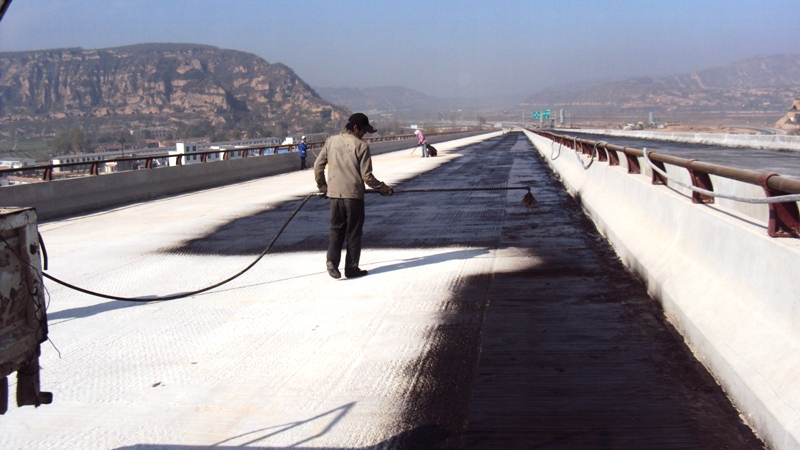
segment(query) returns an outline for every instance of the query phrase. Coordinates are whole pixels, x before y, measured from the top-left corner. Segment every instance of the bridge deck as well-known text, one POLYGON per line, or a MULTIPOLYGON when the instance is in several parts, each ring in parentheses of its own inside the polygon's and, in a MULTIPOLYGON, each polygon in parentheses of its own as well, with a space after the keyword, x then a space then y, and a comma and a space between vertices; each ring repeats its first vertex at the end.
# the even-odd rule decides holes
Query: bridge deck
MULTIPOLYGON (((327 235, 327 202, 313 198, 289 226, 272 253, 246 275, 215 291, 174 302, 129 304, 88 297, 49 283, 51 336, 62 355, 44 345, 42 386, 56 395, 53 405, 10 410, 3 420, 0 447, 160 448, 234 447, 286 448, 754 448, 762 445, 741 420, 711 376, 696 361, 639 282, 628 274, 615 254, 520 134, 509 134, 461 147, 438 145, 443 156, 422 160, 404 151, 375 157, 376 176, 402 188, 532 185, 540 204, 531 209, 521 206, 522 192, 398 194, 390 198, 368 196, 362 267, 371 273, 360 280, 330 280, 323 267, 327 235)), ((298 197, 315 190, 310 170, 159 200, 40 226, 51 257, 50 274, 116 295, 158 295, 201 287, 235 272, 261 251, 296 205, 298 197)))

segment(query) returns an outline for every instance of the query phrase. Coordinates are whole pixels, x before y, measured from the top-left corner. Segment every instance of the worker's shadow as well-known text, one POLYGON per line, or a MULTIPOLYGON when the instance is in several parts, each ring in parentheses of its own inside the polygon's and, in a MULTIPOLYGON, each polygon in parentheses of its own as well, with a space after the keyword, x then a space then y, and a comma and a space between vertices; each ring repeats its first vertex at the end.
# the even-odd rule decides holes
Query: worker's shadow
POLYGON ((412 258, 408 259, 404 259, 396 263, 374 267, 370 267, 369 274, 376 274, 412 268, 427 265, 435 264, 455 260, 464 260, 478 257, 489 254, 489 249, 474 249, 470 250, 459 250, 438 254, 412 258))

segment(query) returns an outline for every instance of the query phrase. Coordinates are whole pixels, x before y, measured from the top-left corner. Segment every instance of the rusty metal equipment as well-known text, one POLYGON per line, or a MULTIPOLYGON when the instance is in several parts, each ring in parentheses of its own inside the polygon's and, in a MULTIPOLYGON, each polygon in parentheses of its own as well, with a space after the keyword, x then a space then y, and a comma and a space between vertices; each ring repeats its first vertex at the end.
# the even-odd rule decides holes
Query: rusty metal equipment
POLYGON ((41 267, 36 214, 34 208, 0 208, 0 304, 0 415, 8 410, 8 375, 17 371, 16 401, 18 406, 48 404, 52 402, 52 393, 40 391, 39 368, 40 344, 47 340, 47 323, 41 267))

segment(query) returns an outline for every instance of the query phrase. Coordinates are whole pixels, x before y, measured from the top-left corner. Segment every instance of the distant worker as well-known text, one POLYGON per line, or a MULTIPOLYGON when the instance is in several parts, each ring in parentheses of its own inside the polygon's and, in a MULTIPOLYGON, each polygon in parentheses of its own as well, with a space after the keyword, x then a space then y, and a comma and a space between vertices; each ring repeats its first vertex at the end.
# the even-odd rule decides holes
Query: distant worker
POLYGON ((300 166, 300 170, 305 170, 307 169, 306 165, 306 161, 308 146, 306 142, 306 136, 302 136, 299 146, 300 166))
POLYGON ((368 117, 362 113, 356 113, 349 117, 345 130, 338 135, 327 139, 314 164, 315 178, 318 188, 330 198, 330 225, 329 246, 326 257, 327 274, 336 279, 341 277, 339 266, 343 245, 347 242, 347 250, 344 267, 346 278, 364 277, 368 272, 359 268, 362 235, 365 216, 364 201, 365 183, 374 189, 378 189, 381 196, 391 196, 394 192, 392 188, 375 178, 372 172, 372 164, 369 146, 362 138, 367 133, 372 133, 376 131, 369 123, 368 117), (328 176, 326 182, 325 171, 326 163, 328 167, 328 176))
POLYGON ((415 132, 418 138, 418 143, 417 145, 422 147, 422 157, 424 158, 429 156, 428 151, 428 144, 426 139, 424 135, 421 130, 417 129, 415 132))

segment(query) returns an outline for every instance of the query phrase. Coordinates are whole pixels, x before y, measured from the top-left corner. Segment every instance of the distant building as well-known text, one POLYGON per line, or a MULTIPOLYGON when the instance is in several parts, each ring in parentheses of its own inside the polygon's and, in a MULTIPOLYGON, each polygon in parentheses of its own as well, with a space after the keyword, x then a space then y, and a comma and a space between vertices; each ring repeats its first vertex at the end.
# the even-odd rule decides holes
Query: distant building
MULTIPOLYGON (((27 184, 42 181, 37 178, 25 177, 25 172, 12 172, 10 173, 0 174, 0 186, 4 186, 20 184, 27 184)), ((16 159, 0 160, 0 170, 5 169, 15 169, 23 167, 32 166, 36 164, 36 160, 25 158, 20 159, 16 159)))
MULTIPOLYGON (((184 155, 181 160, 181 165, 190 164, 201 162, 201 156, 196 153, 204 150, 199 150, 199 144, 195 142, 177 142, 175 149, 169 151, 169 155, 184 155)), ((168 166, 177 166, 177 157, 170 157, 168 160, 168 166)), ((210 158, 216 155, 209 155, 209 159, 218 159, 216 158, 210 158)))
POLYGON ((311 133, 309 134, 299 134, 287 136, 281 144, 282 145, 299 145, 302 136, 306 136, 306 141, 308 144, 319 143, 323 142, 329 138, 331 134, 325 133, 311 133))
POLYGON ((36 161, 32 159, 24 158, 19 159, 12 159, 0 160, 0 166, 5 166, 5 168, 17 168, 35 165, 36 161))
MULTIPOLYGON (((202 161, 202 155, 195 153, 217 150, 238 150, 233 152, 228 152, 228 158, 232 158, 241 157, 243 152, 252 152, 262 149, 276 147, 281 145, 281 140, 276 137, 266 137, 262 138, 248 139, 239 140, 215 142, 204 144, 197 142, 177 142, 175 148, 170 154, 180 154, 185 155, 182 159, 181 164, 188 164, 198 163, 202 161)), ((222 153, 208 153, 206 161, 215 161, 223 158, 222 153)), ((177 158, 169 158, 169 166, 177 165, 177 158)))
MULTIPOLYGON (((82 163, 86 164, 64 167, 57 167, 53 169, 53 173, 62 172, 76 172, 85 171, 88 164, 125 157, 141 156, 146 157, 150 155, 166 154, 169 149, 163 148, 146 148, 144 149, 132 149, 121 151, 107 151, 95 153, 89 153, 69 155, 56 156, 52 158, 51 163, 55 165, 59 164, 82 163)), ((125 161, 118 163, 114 162, 107 164, 102 164, 99 168, 99 170, 106 173, 133 169, 140 165, 135 161, 125 161)))

